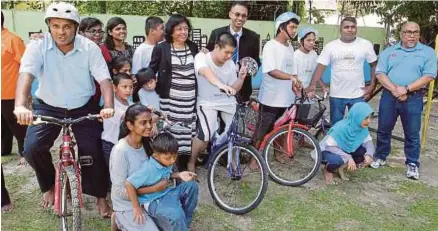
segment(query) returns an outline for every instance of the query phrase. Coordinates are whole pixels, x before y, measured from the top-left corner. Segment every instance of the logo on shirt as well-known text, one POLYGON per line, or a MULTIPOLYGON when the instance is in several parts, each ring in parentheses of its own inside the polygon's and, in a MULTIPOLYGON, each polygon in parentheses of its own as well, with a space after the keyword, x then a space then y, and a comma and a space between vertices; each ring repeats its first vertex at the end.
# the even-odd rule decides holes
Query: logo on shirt
POLYGON ((390 54, 389 58, 393 59, 396 58, 396 54, 395 53, 391 53, 393 54, 390 54))

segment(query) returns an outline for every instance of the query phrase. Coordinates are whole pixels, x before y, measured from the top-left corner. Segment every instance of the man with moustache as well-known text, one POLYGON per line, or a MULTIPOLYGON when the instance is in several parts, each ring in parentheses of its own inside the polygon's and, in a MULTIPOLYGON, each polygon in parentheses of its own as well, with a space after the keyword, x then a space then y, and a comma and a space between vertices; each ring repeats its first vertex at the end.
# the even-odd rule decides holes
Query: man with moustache
POLYGON ((306 91, 311 97, 314 92, 316 84, 319 82, 327 66, 331 63, 330 100, 330 120, 332 125, 344 118, 345 108, 351 108, 354 103, 363 101, 369 98, 375 86, 375 78, 374 74, 376 65, 377 58, 371 42, 362 38, 356 36, 357 32, 357 23, 355 17, 346 17, 341 21, 340 28, 341 38, 330 42, 326 45, 317 60, 318 65, 315 70, 310 84, 306 91), (365 86, 364 71, 363 65, 365 60, 371 65, 371 82, 369 86, 365 86))
MULTIPOLYGON (((250 30, 243 27, 248 17, 248 7, 246 2, 240 1, 236 1, 232 3, 229 13, 229 16, 231 20, 231 24, 220 28, 218 28, 212 31, 208 41, 207 48, 209 51, 213 51, 215 47, 215 41, 217 41, 218 36, 224 32, 228 32, 232 34, 237 41, 237 45, 232 57, 233 62, 237 64, 242 58, 249 57, 253 58, 258 64, 260 67, 259 51, 260 53, 260 35, 250 30)), ((247 75, 244 81, 243 85, 241 89, 238 93, 243 101, 248 101, 252 93, 251 77, 247 75)))
MULTIPOLYGON (((79 22, 80 24, 78 11, 73 5, 63 2, 51 4, 46 10, 45 20, 49 30, 42 39, 31 41, 25 51, 21 62, 17 87, 14 113, 20 125, 30 125, 33 119, 33 114, 54 117, 61 119, 67 117, 73 119, 87 115, 96 110, 96 106, 93 102, 93 96, 95 92, 94 79, 99 83, 104 100, 104 108, 99 112, 102 118, 112 117, 114 113, 113 104, 113 90, 108 69, 101 52, 96 43, 77 33, 79 22), (36 77, 38 81, 38 86, 32 106, 32 111, 27 108, 27 97, 30 92, 32 82, 36 77)), ((81 166, 83 192, 96 197, 96 205, 101 217, 110 217, 111 211, 106 201, 108 178, 108 171, 105 165, 101 147, 101 129, 98 121, 86 120, 72 127, 78 146, 79 155, 91 157, 93 163, 89 166, 81 166)), ((48 208, 54 204, 55 194, 55 170, 52 160, 50 150, 60 133, 61 127, 51 124, 43 124, 35 126, 29 126, 24 144, 24 156, 29 164, 35 171, 40 188, 43 193, 42 203, 43 207, 48 208)))
POLYGON ((421 122, 423 106, 423 94, 420 89, 428 84, 436 77, 437 71, 437 57, 435 51, 431 48, 419 42, 420 36, 420 28, 418 24, 414 22, 406 22, 401 29, 400 35, 401 41, 392 46, 385 49, 380 56, 376 70, 376 77, 384 88, 380 101, 379 106, 377 141, 375 160, 370 166, 374 168, 378 168, 385 165, 387 158, 391 151, 391 135, 398 117, 400 116, 403 128, 405 140, 404 145, 406 172, 406 177, 411 179, 418 180, 419 176, 420 136, 421 122))

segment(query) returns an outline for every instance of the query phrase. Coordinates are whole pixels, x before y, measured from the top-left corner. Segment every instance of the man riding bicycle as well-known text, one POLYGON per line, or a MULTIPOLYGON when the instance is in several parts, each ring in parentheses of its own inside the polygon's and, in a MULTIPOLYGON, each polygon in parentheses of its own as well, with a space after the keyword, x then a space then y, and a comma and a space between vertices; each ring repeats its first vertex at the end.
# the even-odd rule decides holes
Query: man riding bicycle
MULTIPOLYGON (((32 41, 27 47, 22 60, 17 88, 14 114, 16 115, 19 124, 26 125, 31 124, 33 114, 61 118, 78 118, 98 111, 92 100, 95 92, 95 87, 93 79, 99 82, 104 100, 104 107, 100 112, 101 118, 109 118, 113 116, 113 95, 109 72, 100 50, 94 42, 78 34, 79 17, 78 10, 70 4, 61 2, 51 4, 46 11, 45 21, 50 31, 40 40, 32 41), (29 110, 26 106, 32 83, 36 77, 38 81, 38 86, 32 106, 34 111, 29 110)), ((97 121, 87 120, 72 126, 78 145, 79 156, 93 160, 86 166, 81 166, 83 192, 97 198, 96 204, 101 216, 105 217, 110 216, 111 210, 106 202, 108 171, 105 164, 101 148, 101 127, 97 121)), ((49 207, 54 204, 55 170, 52 161, 50 150, 59 134, 61 127, 51 124, 28 126, 27 136, 24 145, 24 156, 35 171, 40 188, 44 194, 42 199, 43 207, 49 207)))
POLYGON ((236 101, 234 96, 242 87, 247 73, 245 64, 243 65, 237 77, 237 67, 231 59, 237 43, 236 39, 228 32, 223 32, 216 38, 215 47, 212 52, 204 53, 198 53, 195 58, 195 72, 198 82, 197 110, 198 124, 198 135, 194 139, 192 146, 192 154, 188 166, 189 171, 195 172, 195 163, 200 152, 206 149, 208 142, 212 137, 214 133, 218 128, 218 119, 219 115, 225 122, 225 132, 231 124, 236 108, 236 101))

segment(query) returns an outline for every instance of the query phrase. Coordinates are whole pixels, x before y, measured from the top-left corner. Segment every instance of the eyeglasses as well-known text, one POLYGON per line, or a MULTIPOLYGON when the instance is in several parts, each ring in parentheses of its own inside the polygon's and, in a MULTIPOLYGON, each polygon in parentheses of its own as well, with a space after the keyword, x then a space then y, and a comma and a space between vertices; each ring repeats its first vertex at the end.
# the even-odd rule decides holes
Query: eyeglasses
POLYGON ((407 36, 419 36, 420 35, 420 31, 402 31, 403 34, 407 36))
POLYGON ((247 14, 243 14, 238 12, 232 12, 230 13, 235 14, 233 15, 237 18, 242 17, 242 19, 245 19, 249 16, 247 14))
POLYGON ((86 30, 85 32, 95 35, 98 34, 102 35, 104 32, 103 30, 99 30, 93 29, 91 30, 86 30))
POLYGON ((177 31, 189 31, 189 27, 175 27, 174 30, 177 31))

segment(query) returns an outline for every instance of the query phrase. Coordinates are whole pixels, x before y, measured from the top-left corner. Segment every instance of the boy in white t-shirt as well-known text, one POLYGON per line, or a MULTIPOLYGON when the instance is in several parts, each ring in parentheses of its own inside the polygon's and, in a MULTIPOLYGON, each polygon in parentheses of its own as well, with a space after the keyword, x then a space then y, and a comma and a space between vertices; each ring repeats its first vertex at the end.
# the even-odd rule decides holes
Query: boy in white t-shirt
POLYGON ((258 97, 260 104, 260 110, 258 124, 256 131, 253 138, 254 142, 254 146, 258 149, 263 138, 273 127, 276 120, 283 114, 285 110, 295 102, 295 94, 293 90, 294 86, 299 88, 301 84, 297 77, 297 73, 295 69, 294 58, 294 50, 292 46, 288 41, 295 37, 300 18, 295 13, 289 12, 285 12, 276 19, 275 26, 277 33, 276 38, 268 41, 264 47, 262 68, 263 74, 263 78, 258 97))
MULTIPOLYGON (((297 76, 305 88, 309 86, 311 81, 312 75, 316 67, 317 63, 318 54, 314 50, 315 43, 317 39, 318 35, 318 31, 311 27, 306 27, 299 30, 298 34, 298 38, 300 43, 299 49, 294 52, 294 62, 296 66, 297 76)), ((325 88, 322 82, 320 82, 321 87, 325 88)))
POLYGON ((159 97, 155 90, 156 86, 156 78, 155 74, 152 69, 148 68, 143 68, 138 71, 138 72, 136 76, 138 83, 138 84, 141 88, 138 93, 139 99, 141 103, 142 104, 148 107, 152 111, 160 108, 159 105, 159 97))
POLYGON ((110 154, 113 147, 118 141, 119 139, 120 126, 122 118, 126 110, 132 103, 129 99, 131 97, 133 90, 133 81, 130 75, 126 73, 118 73, 113 76, 113 86, 115 94, 114 103, 114 116, 110 118, 103 120, 103 131, 101 135, 102 143, 102 148, 106 163, 109 168, 109 164, 110 154))
POLYGON ((306 90, 310 96, 314 93, 316 83, 320 80, 328 64, 331 64, 330 97, 330 119, 332 125, 343 119, 346 107, 351 108, 351 106, 357 102, 361 102, 369 98, 375 87, 375 69, 377 62, 377 58, 371 42, 362 38, 356 36, 357 32, 357 23, 355 17, 346 17, 341 22, 340 28, 341 38, 330 42, 326 45, 317 60, 318 65, 312 77, 312 81, 306 90), (369 86, 365 86, 364 67, 363 67, 365 60, 371 65, 371 82, 369 86))
MULTIPOLYGON (((155 16, 151 16, 146 19, 145 24, 146 40, 138 47, 137 47, 133 55, 132 62, 132 68, 131 72, 134 78, 140 69, 149 67, 150 62, 151 60, 152 52, 156 44, 163 40, 164 30, 164 23, 162 19, 155 16)), ((134 88, 133 96, 134 102, 138 102, 139 100, 138 92, 143 86, 136 84, 134 88)))
POLYGON ((244 65, 237 75, 237 67, 231 59, 237 43, 236 39, 228 32, 223 32, 217 38, 213 52, 204 53, 200 52, 195 57, 195 72, 197 80, 197 111, 198 123, 197 127, 198 133, 194 139, 192 145, 192 151, 188 167, 188 171, 195 172, 195 164, 199 153, 206 149, 209 141, 212 137, 214 133, 218 128, 218 117, 220 116, 225 123, 225 131, 227 131, 231 123, 236 110, 236 100, 234 95, 242 88, 247 72, 244 65))
POLYGON ((149 67, 150 62, 153 49, 157 43, 163 40, 164 30, 164 21, 160 18, 155 16, 151 16, 146 19, 145 24, 146 40, 141 44, 136 49, 133 55, 132 62, 132 75, 136 75, 141 68, 145 68, 149 67))

